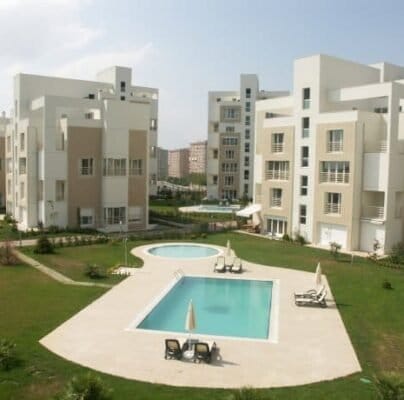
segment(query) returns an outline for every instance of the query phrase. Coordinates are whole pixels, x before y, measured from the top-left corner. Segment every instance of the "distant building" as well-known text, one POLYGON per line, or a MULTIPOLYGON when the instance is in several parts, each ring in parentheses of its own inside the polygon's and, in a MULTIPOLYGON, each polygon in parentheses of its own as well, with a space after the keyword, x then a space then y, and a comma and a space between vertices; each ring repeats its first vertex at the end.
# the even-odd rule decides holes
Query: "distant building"
POLYGON ((202 174, 206 174, 207 149, 207 141, 202 141, 194 142, 190 144, 189 165, 189 173, 202 174))
POLYGON ((168 151, 168 176, 170 177, 181 178, 185 177, 189 175, 189 148, 184 148, 180 149, 172 150, 168 151))
POLYGON ((168 150, 158 147, 157 150, 157 179, 160 180, 165 180, 168 176, 168 150))
POLYGON ((10 121, 6 116, 5 112, 2 112, 0 119, 0 208, 5 208, 5 199, 6 195, 5 180, 6 168, 11 168, 11 166, 5 165, 5 142, 6 128, 10 121))

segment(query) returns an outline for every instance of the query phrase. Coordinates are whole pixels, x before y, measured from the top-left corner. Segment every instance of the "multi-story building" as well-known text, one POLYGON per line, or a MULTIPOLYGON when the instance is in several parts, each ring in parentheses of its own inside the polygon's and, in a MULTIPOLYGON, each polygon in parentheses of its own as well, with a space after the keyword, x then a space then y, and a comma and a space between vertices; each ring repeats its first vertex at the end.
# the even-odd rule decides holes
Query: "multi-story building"
POLYGON ((157 179, 160 180, 166 180, 168 176, 168 150, 158 147, 157 150, 157 166, 158 164, 157 171, 157 179))
POLYGON ((254 139, 255 123, 255 102, 260 99, 287 94, 287 92, 271 92, 259 91, 258 76, 250 74, 241 74, 240 79, 240 88, 236 91, 219 91, 209 92, 208 107, 208 134, 207 157, 207 193, 209 198, 216 199, 234 199, 246 197, 251 198, 253 194, 254 154, 255 143, 254 139))
POLYGON ((168 150, 168 176, 170 177, 181 178, 185 177, 189 175, 189 148, 181 148, 183 149, 168 150))
POLYGON ((328 246, 333 242, 339 243, 343 249, 371 251, 378 245, 387 252, 395 242, 403 241, 404 217, 404 101, 404 68, 386 63, 364 65, 323 55, 297 59, 294 65, 294 85, 292 95, 256 102, 256 160, 254 201, 261 204, 262 229, 274 235, 293 234, 298 232, 314 244, 328 246))
POLYGON ((189 155, 189 173, 202 174, 206 174, 206 167, 207 145, 207 140, 203 141, 199 141, 190 143, 189 155))
POLYGON ((6 170, 7 166, 5 162, 5 139, 7 127, 10 121, 6 116, 5 112, 3 111, 0 117, 0 209, 4 209, 5 205, 6 191, 6 170))
POLYGON ((14 80, 14 114, 7 130, 6 140, 7 176, 7 212, 11 213, 17 221, 20 229, 30 229, 42 223, 44 227, 55 225, 62 227, 90 227, 108 231, 140 229, 147 227, 148 219, 148 196, 152 182, 156 181, 157 167, 156 151, 157 139, 157 117, 158 89, 131 86, 131 68, 113 67, 98 73, 96 81, 88 81, 23 74, 18 74, 14 80))

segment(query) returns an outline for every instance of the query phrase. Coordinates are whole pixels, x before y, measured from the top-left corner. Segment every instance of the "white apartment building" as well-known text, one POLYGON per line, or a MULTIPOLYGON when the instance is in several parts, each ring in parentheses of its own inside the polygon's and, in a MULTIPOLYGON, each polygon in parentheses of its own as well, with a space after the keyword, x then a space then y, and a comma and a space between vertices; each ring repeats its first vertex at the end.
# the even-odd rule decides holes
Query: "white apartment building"
POLYGON ((132 69, 123 67, 111 67, 97 74, 97 81, 89 81, 22 74, 18 74, 14 79, 14 113, 6 132, 7 184, 6 210, 18 221, 19 228, 24 230, 36 227, 41 223, 46 227, 53 225, 61 227, 89 227, 107 231, 122 231, 146 228, 148 223, 148 196, 156 184, 157 164, 156 154, 157 138, 158 89, 132 86, 132 69))
POLYGON ((386 63, 364 65, 324 55, 318 55, 295 60, 293 90, 290 95, 256 102, 256 140, 255 155, 256 159, 254 201, 261 204, 262 230, 277 236, 298 232, 312 243, 328 247, 331 241, 339 243, 343 249, 352 250, 373 251, 374 243, 379 243, 382 251, 387 251, 396 243, 404 240, 404 68, 386 63))
POLYGON ((7 127, 10 121, 6 116, 6 114, 3 110, 0 117, 0 208, 3 209, 5 208, 6 191, 5 178, 6 174, 5 153, 5 139, 7 127))
POLYGON ((287 94, 287 92, 267 92, 259 90, 259 84, 257 75, 249 74, 240 74, 240 88, 235 91, 215 91, 209 92, 208 107, 208 134, 207 157, 207 196, 212 199, 236 199, 246 197, 251 198, 253 194, 254 156, 255 143, 254 139, 255 125, 255 104, 256 100, 287 94))

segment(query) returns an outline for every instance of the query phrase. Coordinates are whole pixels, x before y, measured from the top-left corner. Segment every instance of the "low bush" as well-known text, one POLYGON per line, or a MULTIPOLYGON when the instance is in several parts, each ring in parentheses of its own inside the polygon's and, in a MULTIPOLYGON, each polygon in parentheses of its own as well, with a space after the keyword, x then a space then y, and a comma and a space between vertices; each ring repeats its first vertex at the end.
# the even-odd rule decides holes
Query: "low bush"
POLYGON ((380 400, 404 400, 404 376, 396 373, 384 373, 375 378, 375 385, 378 396, 380 400))
POLYGON ((330 242, 330 251, 332 255, 335 259, 337 259, 339 255, 339 252, 342 246, 339 243, 335 242, 330 242))
POLYGON ((0 339, 0 369, 7 371, 12 369, 13 368, 18 365, 19 361, 19 360, 16 353, 16 344, 12 342, 9 340, 2 338, 4 339, 0 339))
POLYGON ((36 245, 34 249, 34 253, 39 254, 50 254, 54 253, 54 247, 52 243, 48 238, 47 236, 43 235, 37 239, 36 245))
POLYGON ((96 264, 88 264, 85 271, 85 275, 92 279, 102 279, 106 278, 106 275, 103 269, 103 268, 96 264))

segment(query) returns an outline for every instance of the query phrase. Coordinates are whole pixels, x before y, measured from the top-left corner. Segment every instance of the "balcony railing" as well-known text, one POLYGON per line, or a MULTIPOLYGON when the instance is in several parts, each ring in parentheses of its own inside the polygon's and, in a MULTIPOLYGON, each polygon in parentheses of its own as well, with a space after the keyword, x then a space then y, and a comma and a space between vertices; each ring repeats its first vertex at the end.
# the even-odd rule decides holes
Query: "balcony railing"
POLYGON ((271 201, 271 207, 281 207, 281 198, 273 198, 271 201))
POLYGON ((265 179, 268 180, 289 180, 289 171, 272 170, 268 170, 265 174, 265 179))
POLYGON ((325 206, 324 213, 327 214, 341 214, 341 208, 342 210, 341 203, 326 203, 325 206))
POLYGON ((320 183, 349 183, 350 175, 350 173, 340 172, 320 172, 320 183))
POLYGON ((329 141, 327 144, 327 151, 330 152, 342 152, 343 150, 343 142, 341 141, 329 141))
POLYGON ((275 153, 280 153, 284 151, 284 144, 282 143, 273 143, 272 146, 272 152, 275 153))
POLYGON ((311 105, 311 99, 304 99, 303 102, 303 109, 309 109, 311 105))
POLYGON ((377 206, 370 205, 366 206, 362 206, 362 216, 363 218, 374 219, 384 220, 384 207, 382 206, 377 206))

